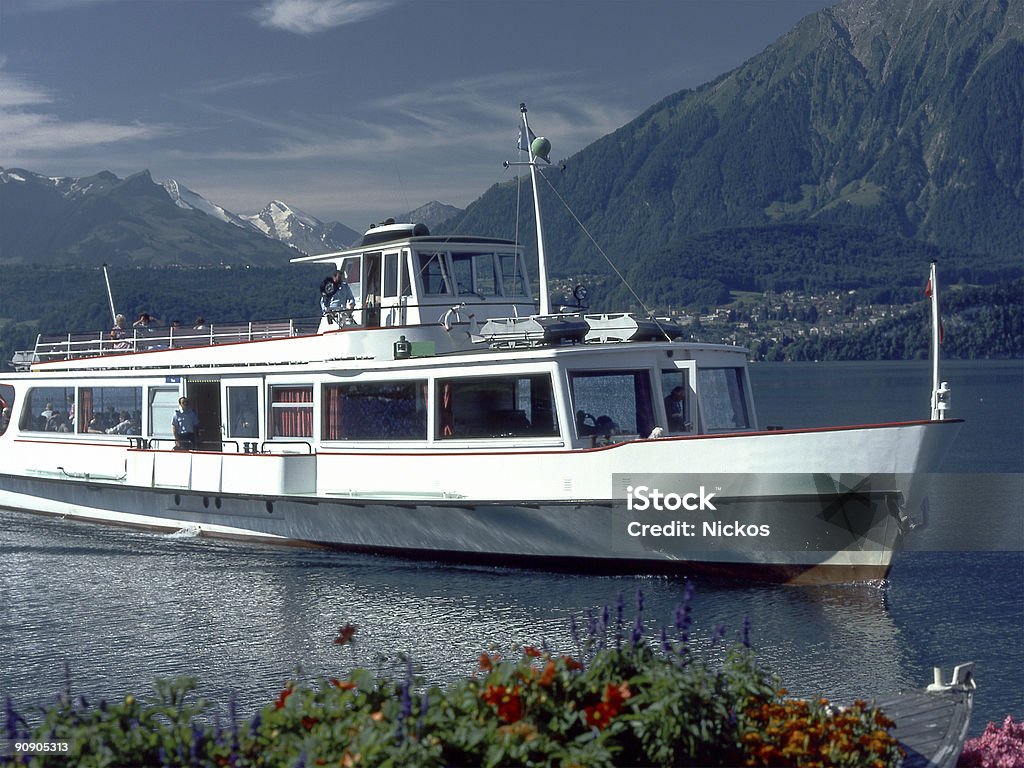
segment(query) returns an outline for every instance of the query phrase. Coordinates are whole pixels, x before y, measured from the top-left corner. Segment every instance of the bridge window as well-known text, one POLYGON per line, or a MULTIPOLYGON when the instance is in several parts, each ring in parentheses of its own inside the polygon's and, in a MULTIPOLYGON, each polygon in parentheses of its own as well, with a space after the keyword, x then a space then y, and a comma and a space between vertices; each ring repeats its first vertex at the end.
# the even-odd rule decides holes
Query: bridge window
POLYGON ((746 403, 742 368, 700 368, 697 373, 698 391, 703 424, 706 431, 719 431, 751 428, 746 403))
POLYGON ((529 293, 526 283, 526 273, 519 254, 506 252, 497 254, 500 270, 502 285, 502 294, 507 297, 528 297, 529 293))
POLYGON ((446 253, 442 252, 419 253, 419 273, 425 295, 449 295, 453 293, 445 264, 446 253))
POLYGON ((452 262, 457 294, 473 294, 479 297, 494 296, 498 294, 499 282, 494 255, 491 251, 484 253, 452 253, 452 262))
POLYGON ((570 373, 570 384, 578 436, 601 436, 608 437, 621 434, 647 437, 653 429, 654 425, 650 376, 647 371, 586 371, 570 373))

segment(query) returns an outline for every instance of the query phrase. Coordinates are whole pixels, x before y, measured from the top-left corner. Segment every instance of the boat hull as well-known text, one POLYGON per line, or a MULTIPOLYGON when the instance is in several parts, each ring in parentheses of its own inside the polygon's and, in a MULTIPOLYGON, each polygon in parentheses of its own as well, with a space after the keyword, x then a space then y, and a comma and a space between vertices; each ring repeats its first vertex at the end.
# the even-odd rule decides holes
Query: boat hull
POLYGON ((26 444, 20 455, 37 469, 0 476, 0 506, 55 516, 165 531, 191 530, 199 535, 482 564, 591 572, 697 574, 797 583, 862 581, 884 578, 925 490, 923 484, 957 431, 955 422, 921 422, 909 424, 674 440, 647 440, 590 450, 456 455, 339 454, 270 456, 111 449, 105 465, 72 472, 66 459, 51 472, 42 470, 26 444), (631 497, 627 489, 658 488, 686 497, 693 508, 703 499, 711 509, 657 508, 631 497), (829 464, 857 471, 829 472, 829 464), (744 463, 757 471, 736 472, 744 463), (527 499, 525 484, 536 493, 527 499))

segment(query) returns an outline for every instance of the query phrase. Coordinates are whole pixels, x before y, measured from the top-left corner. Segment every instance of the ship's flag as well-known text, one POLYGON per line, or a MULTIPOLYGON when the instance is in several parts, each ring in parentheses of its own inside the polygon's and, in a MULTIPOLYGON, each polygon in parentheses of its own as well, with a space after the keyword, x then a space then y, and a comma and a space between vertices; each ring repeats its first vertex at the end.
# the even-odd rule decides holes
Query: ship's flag
POLYGON ((531 143, 537 138, 535 133, 529 128, 527 136, 527 130, 521 124, 519 128, 518 149, 522 151, 529 151, 531 143))

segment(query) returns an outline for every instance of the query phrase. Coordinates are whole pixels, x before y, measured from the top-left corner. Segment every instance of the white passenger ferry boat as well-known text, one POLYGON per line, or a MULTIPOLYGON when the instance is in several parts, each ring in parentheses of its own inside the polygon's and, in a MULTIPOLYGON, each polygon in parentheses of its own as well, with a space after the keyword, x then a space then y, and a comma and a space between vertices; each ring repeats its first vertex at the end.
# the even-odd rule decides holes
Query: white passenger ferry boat
MULTIPOLYGON (((549 311, 542 242, 539 302, 533 298, 522 246, 505 239, 431 235, 423 225, 387 223, 369 230, 358 245, 344 251, 295 259, 340 272, 339 301, 315 323, 252 323, 112 338, 109 333, 41 336, 33 351, 18 355, 21 371, 0 374, 0 394, 8 411, 0 426, 0 507, 157 530, 464 562, 604 572, 696 573, 807 583, 883 578, 922 501, 928 473, 935 471, 960 424, 944 416, 944 389, 934 382, 931 419, 797 430, 759 427, 743 348, 681 340, 679 328, 649 317, 549 311), (171 424, 181 396, 190 399, 200 424, 196 446, 176 445, 171 424)), ((541 139, 531 144, 528 164, 535 183, 541 139)), ((522 107, 524 135, 532 136, 522 107)))

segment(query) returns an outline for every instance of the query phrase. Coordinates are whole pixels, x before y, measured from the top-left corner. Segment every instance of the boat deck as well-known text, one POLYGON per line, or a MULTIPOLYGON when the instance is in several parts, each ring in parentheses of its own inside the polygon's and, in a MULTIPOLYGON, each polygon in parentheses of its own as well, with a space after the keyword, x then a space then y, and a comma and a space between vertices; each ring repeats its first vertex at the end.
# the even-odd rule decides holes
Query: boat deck
POLYGON ((902 768, 953 768, 963 749, 971 716, 974 686, 971 665, 963 665, 954 671, 954 683, 947 686, 935 685, 924 691, 913 691, 899 694, 890 698, 877 701, 876 705, 895 723, 894 733, 906 754, 901 764, 902 768))
POLYGON ((27 369, 32 363, 57 361, 98 356, 128 354, 143 351, 211 346, 222 344, 314 334, 319 330, 320 317, 259 322, 212 324, 199 329, 166 327, 148 331, 141 328, 129 328, 124 338, 112 339, 109 331, 98 331, 52 335, 39 335, 33 350, 29 352, 17 352, 12 362, 16 369, 27 369))

